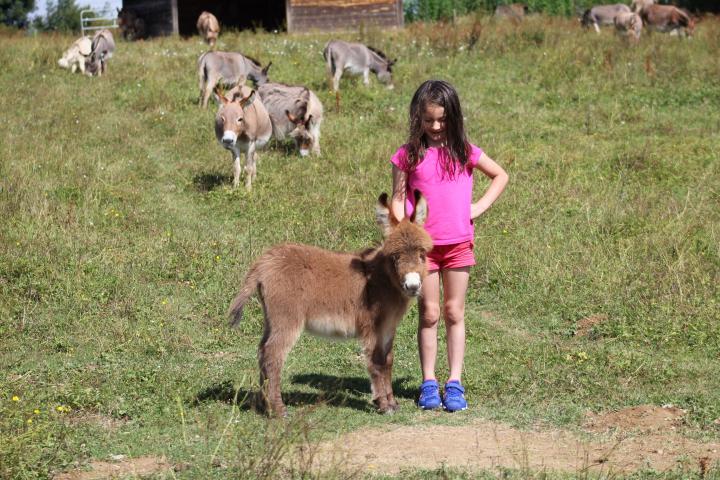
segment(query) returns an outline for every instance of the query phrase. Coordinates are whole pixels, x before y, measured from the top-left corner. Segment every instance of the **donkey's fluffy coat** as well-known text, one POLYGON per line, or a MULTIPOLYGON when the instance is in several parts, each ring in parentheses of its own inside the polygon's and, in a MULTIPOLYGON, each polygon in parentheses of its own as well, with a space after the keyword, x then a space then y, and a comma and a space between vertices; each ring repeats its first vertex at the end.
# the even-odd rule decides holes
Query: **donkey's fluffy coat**
POLYGON ((399 408, 392 391, 391 374, 393 359, 392 349, 395 332, 407 309, 411 298, 419 295, 422 282, 427 273, 426 255, 432 248, 432 239, 422 227, 427 213, 427 204, 418 191, 414 215, 399 222, 390 213, 386 194, 381 195, 376 213, 378 222, 383 227, 385 239, 382 246, 359 253, 340 253, 300 244, 283 244, 270 248, 252 265, 238 294, 230 306, 231 325, 240 323, 245 303, 256 292, 264 310, 264 330, 258 353, 263 394, 273 413, 281 416, 287 414, 280 393, 281 371, 287 355, 304 329, 316 334, 338 338, 358 337, 363 347, 370 375, 373 400, 380 412, 391 413, 399 408))

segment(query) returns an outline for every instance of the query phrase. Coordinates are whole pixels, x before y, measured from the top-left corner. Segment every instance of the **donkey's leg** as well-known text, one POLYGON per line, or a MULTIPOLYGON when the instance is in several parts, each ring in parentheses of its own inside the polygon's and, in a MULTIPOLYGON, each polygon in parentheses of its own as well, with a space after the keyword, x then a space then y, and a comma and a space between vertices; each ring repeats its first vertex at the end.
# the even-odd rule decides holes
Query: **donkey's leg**
POLYGON ((390 379, 392 366, 392 355, 389 348, 381 343, 379 337, 371 348, 367 350, 368 368, 371 379, 371 387, 373 398, 373 402, 381 413, 392 413, 397 409, 397 405, 392 395, 390 379), (393 400, 393 404, 389 403, 389 398, 393 400))
POLYGON ((393 360, 394 358, 392 348, 391 346, 386 356, 385 371, 384 369, 385 374, 386 396, 389 408, 393 411, 397 411, 399 407, 396 400, 395 400, 392 388, 392 374, 393 360))
POLYGON ((240 151, 236 152, 233 152, 234 157, 234 161, 233 165, 234 169, 233 184, 233 188, 237 188, 239 185, 240 175, 242 170, 240 160, 240 151))
POLYGON ((370 71, 369 68, 366 68, 363 72, 363 83, 365 86, 369 86, 369 75, 370 71))
POLYGON ((312 137, 313 141, 312 149, 312 153, 317 156, 321 156, 320 147, 320 123, 313 123, 310 128, 310 133, 312 137))
POLYGON ((246 153, 246 163, 244 168, 245 174, 245 186, 248 191, 251 190, 252 181, 256 176, 256 163, 257 159, 256 154, 256 149, 255 142, 251 142, 246 153))
POLYGON ((334 73, 333 78, 333 91, 336 92, 339 90, 339 82, 343 72, 343 70, 339 68, 337 68, 334 73))
POLYGON ((271 409, 271 413, 278 416, 286 416, 287 412, 281 396, 281 377, 282 369, 288 354, 297 340, 302 330, 301 325, 296 325, 294 321, 282 315, 274 315, 271 322, 266 312, 265 331, 259 349, 258 355, 261 374, 260 379, 264 397, 271 409))
POLYGON ((201 91, 202 98, 201 99, 201 104, 203 108, 207 108, 207 105, 211 94, 217 83, 219 79, 214 76, 215 75, 210 74, 207 79, 204 83, 204 87, 201 91))

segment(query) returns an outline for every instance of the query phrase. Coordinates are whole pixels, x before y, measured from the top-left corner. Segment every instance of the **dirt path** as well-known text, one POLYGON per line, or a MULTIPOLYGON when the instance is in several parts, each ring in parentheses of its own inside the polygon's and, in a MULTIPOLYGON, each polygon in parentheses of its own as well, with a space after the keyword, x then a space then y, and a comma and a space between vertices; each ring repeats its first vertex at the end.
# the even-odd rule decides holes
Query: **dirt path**
MULTIPOLYGON (((520 430, 498 422, 475 420, 464 426, 413 425, 384 430, 368 429, 353 432, 318 446, 303 446, 313 451, 314 467, 320 470, 398 474, 406 470, 424 469, 435 470, 443 466, 472 471, 484 469, 510 468, 531 471, 557 471, 583 474, 587 472, 610 474, 649 469, 661 472, 682 468, 687 472, 706 473, 720 468, 720 442, 705 443, 685 437, 679 431, 685 412, 679 408, 645 405, 603 414, 589 414, 583 426, 586 435, 558 429, 520 430)), ((92 480, 159 475, 178 469, 163 458, 151 457, 129 458, 121 457, 112 462, 94 461, 83 468, 55 475, 54 480, 92 480)))
POLYGON ((322 445, 318 455, 318 464, 325 468, 341 468, 351 470, 395 474, 408 469, 436 469, 444 466, 470 470, 506 468, 571 472, 629 472, 641 469, 667 471, 682 466, 689 471, 707 471, 720 461, 720 443, 704 443, 686 438, 675 430, 685 412, 679 409, 648 406, 640 406, 605 415, 590 415, 584 427, 589 432, 603 435, 590 435, 586 438, 564 430, 521 431, 504 424, 487 421, 476 421, 471 425, 459 427, 441 426, 407 426, 386 431, 374 430, 357 431, 322 445))

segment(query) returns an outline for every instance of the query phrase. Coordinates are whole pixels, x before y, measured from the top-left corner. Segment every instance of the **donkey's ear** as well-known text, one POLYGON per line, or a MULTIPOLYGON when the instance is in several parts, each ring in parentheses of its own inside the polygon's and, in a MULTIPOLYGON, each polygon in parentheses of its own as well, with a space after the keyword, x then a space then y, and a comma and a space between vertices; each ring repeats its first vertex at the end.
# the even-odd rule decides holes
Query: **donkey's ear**
POLYGON ((225 98, 221 91, 217 86, 214 90, 214 93, 216 100, 224 105, 230 103, 230 99, 229 101, 226 97, 225 98))
POLYGON ((249 105, 254 101, 255 97, 255 90, 251 90, 251 91, 247 96, 240 99, 239 101, 240 105, 244 108, 249 105))
POLYGON ((289 120, 294 124, 297 123, 297 117, 293 116, 290 112, 289 110, 285 110, 286 115, 289 120))
POLYGON ((420 191, 416 189, 414 192, 415 200, 415 207, 412 215, 410 220, 417 225, 422 226, 427 218, 428 208, 426 199, 422 195, 420 191))
POLYGON ((384 236, 388 235, 394 226, 398 223, 391 211, 388 201, 388 197, 387 193, 382 193, 379 198, 376 210, 376 218, 378 225, 382 228, 384 236))
POLYGON ((267 73, 272 64, 272 61, 270 61, 266 67, 262 69, 262 73, 266 75, 267 75, 267 73))

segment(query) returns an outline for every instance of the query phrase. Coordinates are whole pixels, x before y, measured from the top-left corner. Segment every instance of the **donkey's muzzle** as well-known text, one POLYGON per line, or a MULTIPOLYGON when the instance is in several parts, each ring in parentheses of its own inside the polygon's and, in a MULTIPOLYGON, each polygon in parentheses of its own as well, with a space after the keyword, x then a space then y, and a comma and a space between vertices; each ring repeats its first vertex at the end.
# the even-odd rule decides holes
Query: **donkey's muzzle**
POLYGON ((416 297, 420 294, 422 283, 419 273, 413 272, 405 275, 402 285, 404 291, 407 295, 412 297, 416 297))
POLYGON ((225 130, 221 140, 223 146, 228 147, 234 145, 237 139, 237 135, 234 133, 236 132, 225 130))

